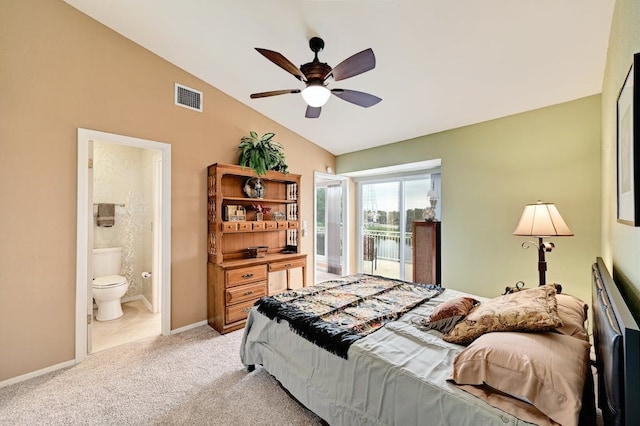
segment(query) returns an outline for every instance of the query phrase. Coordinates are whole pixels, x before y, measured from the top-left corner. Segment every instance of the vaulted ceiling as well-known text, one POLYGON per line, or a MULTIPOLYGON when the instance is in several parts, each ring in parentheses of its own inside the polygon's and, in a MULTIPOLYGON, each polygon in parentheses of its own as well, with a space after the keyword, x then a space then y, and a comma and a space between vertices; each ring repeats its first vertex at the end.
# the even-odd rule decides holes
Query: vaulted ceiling
MULTIPOLYGON (((614 0, 232 0, 64 0, 71 5, 128 38, 336 155, 399 141, 493 119, 588 96, 601 92, 614 0), (371 108, 362 108, 332 96, 317 119, 305 118, 306 105, 298 93, 251 100, 250 93, 284 89, 302 89, 305 85, 255 51, 255 47, 277 51, 298 67, 314 58, 307 41, 314 36, 322 37, 326 44, 318 59, 333 66, 359 51, 372 47, 376 58, 376 69, 339 82, 329 81, 329 87, 368 92, 383 99, 371 108)), ((270 129, 254 129, 263 133, 270 129)))

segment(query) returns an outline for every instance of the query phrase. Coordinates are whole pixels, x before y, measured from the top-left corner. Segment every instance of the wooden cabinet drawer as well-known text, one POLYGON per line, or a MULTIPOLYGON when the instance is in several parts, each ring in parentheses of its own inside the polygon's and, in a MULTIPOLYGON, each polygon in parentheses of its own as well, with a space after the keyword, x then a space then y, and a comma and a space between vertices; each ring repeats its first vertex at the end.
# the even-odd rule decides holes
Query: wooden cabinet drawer
POLYGON ((293 259, 291 260, 287 260, 283 261, 273 262, 269 264, 269 272, 273 272, 300 267, 304 267, 306 263, 305 259, 293 259))
POLYGON ((241 231, 247 231, 251 230, 251 223, 249 222, 238 222, 238 230, 241 231))
POLYGON ((277 228, 280 229, 287 229, 288 227, 288 222, 284 221, 280 222, 277 222, 277 228))
POLYGON ((222 225, 222 231, 225 232, 232 232, 237 231, 238 227, 238 222, 223 222, 222 225))
POLYGON ((241 285, 247 283, 266 280, 267 278, 267 265, 255 265, 257 266, 228 270, 226 272, 226 287, 231 287, 241 285))
POLYGON ((258 298, 266 295, 267 281, 257 283, 240 286, 236 286, 226 290, 226 304, 230 305, 238 303, 249 300, 254 300, 258 298))
POLYGON ((265 229, 268 230, 273 230, 277 229, 277 222, 273 221, 265 221, 265 229))
POLYGON ((261 221, 255 221, 257 222, 252 222, 252 229, 255 230, 264 230, 265 228, 265 222, 261 221))
POLYGON ((242 320, 246 319, 255 302, 255 298, 251 300, 226 307, 226 322, 231 323, 242 320))
POLYGON ((298 229, 299 227, 299 223, 296 221, 289 221, 288 224, 289 229, 298 229))

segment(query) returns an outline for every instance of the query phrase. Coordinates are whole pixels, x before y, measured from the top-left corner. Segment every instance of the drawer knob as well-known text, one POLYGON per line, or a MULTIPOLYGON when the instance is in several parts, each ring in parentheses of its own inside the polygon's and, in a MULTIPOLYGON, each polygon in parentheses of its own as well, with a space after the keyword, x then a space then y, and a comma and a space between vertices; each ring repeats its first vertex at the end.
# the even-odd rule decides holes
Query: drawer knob
POLYGON ((287 267, 291 267, 292 264, 290 263, 288 263, 283 266, 287 267))
POLYGON ((246 296, 254 294, 252 293, 254 292, 250 290, 250 291, 245 292, 244 295, 246 296))
POLYGON ((242 274, 242 278, 247 279, 252 277, 255 275, 252 273, 248 273, 243 275, 242 274))
POLYGON ((248 308, 242 309, 244 310, 241 312, 246 313, 248 314, 251 310, 251 307, 246 307, 248 308))

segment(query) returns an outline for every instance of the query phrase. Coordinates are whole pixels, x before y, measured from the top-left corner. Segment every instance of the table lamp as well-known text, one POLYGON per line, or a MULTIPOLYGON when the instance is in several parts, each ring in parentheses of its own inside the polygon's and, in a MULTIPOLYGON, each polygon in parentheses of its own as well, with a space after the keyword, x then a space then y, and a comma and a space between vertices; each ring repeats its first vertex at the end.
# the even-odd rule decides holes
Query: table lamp
POLYGON ((572 236, 574 235, 568 227, 553 203, 543 203, 539 201, 535 204, 530 204, 526 205, 519 222, 512 235, 521 236, 532 236, 538 238, 538 244, 532 241, 527 241, 522 243, 522 248, 527 249, 530 245, 537 246, 539 255, 538 265, 539 277, 539 287, 546 284, 546 267, 545 252, 551 252, 555 245, 551 242, 544 242, 543 237, 566 236, 572 236))

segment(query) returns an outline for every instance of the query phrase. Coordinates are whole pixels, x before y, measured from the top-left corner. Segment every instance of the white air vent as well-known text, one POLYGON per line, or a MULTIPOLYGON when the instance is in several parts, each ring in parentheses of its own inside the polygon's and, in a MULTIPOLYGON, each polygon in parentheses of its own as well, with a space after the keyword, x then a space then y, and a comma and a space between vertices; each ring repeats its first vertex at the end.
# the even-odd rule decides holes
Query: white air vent
POLYGON ((175 83, 175 105, 181 106, 187 108, 201 112, 202 112, 202 100, 203 96, 201 92, 191 88, 175 83))

